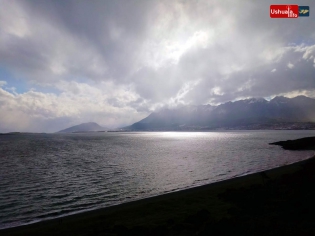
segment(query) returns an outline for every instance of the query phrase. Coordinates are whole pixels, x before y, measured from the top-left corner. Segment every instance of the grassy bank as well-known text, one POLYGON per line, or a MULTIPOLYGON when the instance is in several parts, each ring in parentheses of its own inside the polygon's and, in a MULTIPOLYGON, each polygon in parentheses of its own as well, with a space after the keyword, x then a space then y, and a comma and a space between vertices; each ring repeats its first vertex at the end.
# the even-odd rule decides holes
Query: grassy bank
POLYGON ((315 196, 315 173, 315 158, 264 172, 241 177, 191 189, 107 208, 34 224, 0 231, 0 235, 126 235, 228 235, 232 234, 249 235, 315 235, 315 206, 314 202, 315 196))

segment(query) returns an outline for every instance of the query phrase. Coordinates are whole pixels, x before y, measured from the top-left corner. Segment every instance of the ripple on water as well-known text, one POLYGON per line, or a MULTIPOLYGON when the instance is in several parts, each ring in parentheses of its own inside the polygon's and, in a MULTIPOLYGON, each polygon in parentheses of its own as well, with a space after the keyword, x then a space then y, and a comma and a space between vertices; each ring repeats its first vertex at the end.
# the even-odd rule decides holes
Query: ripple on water
POLYGON ((119 204, 124 202, 184 189, 255 172, 283 165, 307 158, 314 155, 313 151, 292 152, 283 150, 279 147, 267 145, 268 143, 283 140, 300 138, 315 135, 315 131, 238 131, 233 132, 209 132, 191 133, 187 132, 145 133, 107 133, 85 134, 36 134, 0 135, 0 228, 7 227, 12 227, 22 224, 87 210, 119 204))

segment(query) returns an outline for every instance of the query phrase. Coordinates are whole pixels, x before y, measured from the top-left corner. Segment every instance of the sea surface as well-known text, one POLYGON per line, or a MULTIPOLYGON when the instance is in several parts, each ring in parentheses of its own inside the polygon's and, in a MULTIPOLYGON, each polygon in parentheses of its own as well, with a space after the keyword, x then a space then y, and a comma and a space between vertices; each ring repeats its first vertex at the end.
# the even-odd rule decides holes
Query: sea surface
POLYGON ((189 188, 223 180, 280 166, 308 158, 314 155, 314 151, 287 151, 278 146, 270 145, 268 143, 277 141, 315 136, 315 131, 233 131, 231 132, 158 132, 116 133, 112 132, 71 134, 22 134, 0 135, 0 228, 12 227, 83 211, 105 207, 157 195, 189 188))

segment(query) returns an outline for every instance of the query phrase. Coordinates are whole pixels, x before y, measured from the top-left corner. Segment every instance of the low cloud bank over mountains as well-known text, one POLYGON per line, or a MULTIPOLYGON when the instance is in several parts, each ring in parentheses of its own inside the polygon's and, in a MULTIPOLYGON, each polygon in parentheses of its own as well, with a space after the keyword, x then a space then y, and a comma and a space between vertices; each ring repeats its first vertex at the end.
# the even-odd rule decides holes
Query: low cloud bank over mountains
POLYGON ((298 96, 294 98, 289 98, 278 96, 269 101, 261 98, 255 98, 225 103, 218 106, 205 105, 197 106, 184 106, 180 108, 170 109, 163 109, 158 112, 154 112, 144 119, 130 126, 123 128, 126 130, 197 130, 218 129, 222 128, 227 129, 231 128, 258 129, 263 129, 272 128, 277 129, 286 128, 309 128, 315 126, 315 99, 310 98, 303 96, 298 96), (310 122, 314 124, 306 124, 310 122))

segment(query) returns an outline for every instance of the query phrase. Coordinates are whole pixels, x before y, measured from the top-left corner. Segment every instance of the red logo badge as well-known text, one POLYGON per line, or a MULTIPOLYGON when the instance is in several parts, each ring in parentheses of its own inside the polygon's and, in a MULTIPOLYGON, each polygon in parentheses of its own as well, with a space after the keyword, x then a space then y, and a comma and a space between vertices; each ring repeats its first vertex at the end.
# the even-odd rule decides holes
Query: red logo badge
POLYGON ((270 5, 270 17, 273 18, 298 18, 299 14, 299 9, 298 5, 270 5))

